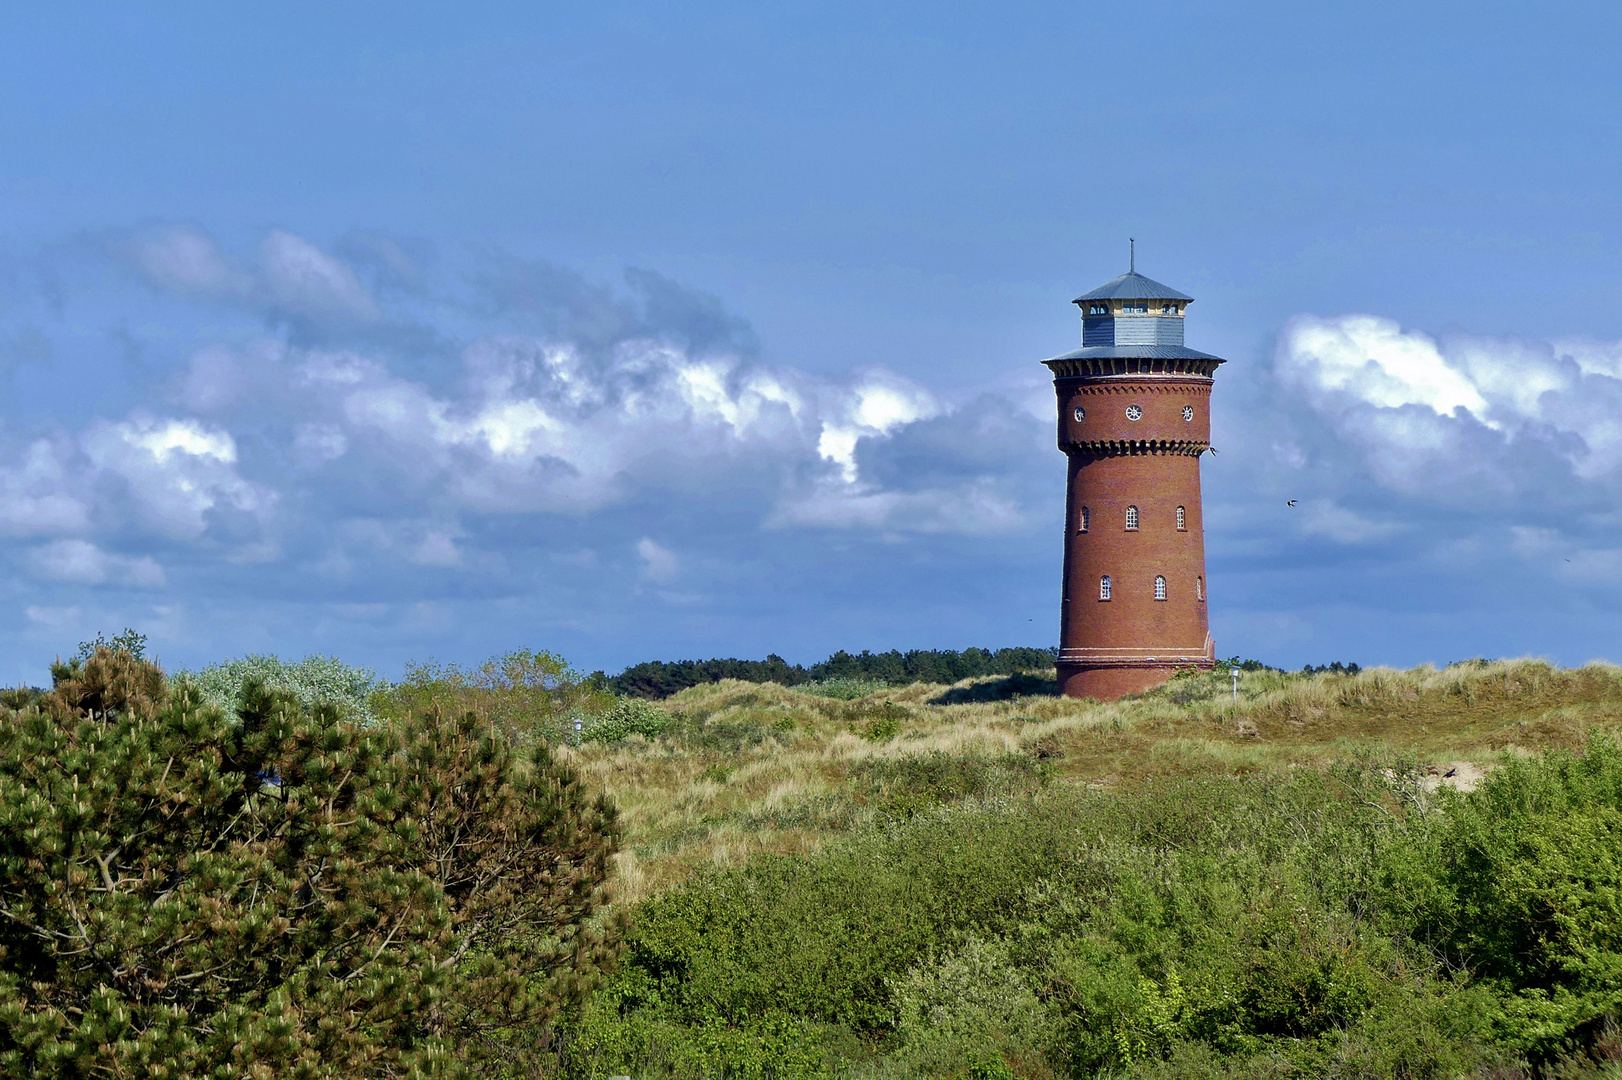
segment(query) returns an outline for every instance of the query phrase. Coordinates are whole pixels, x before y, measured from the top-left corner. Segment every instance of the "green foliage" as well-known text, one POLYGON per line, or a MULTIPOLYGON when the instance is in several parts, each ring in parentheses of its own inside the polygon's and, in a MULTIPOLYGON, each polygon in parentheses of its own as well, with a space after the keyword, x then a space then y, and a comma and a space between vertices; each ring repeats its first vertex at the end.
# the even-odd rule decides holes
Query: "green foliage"
POLYGON ((885 817, 908 817, 929 808, 967 798, 981 799, 1027 793, 1041 786, 1047 780, 1048 768, 1026 754, 980 755, 955 755, 937 751, 925 754, 867 758, 852 769, 860 794, 885 817))
POLYGON ((867 696, 888 688, 890 683, 880 680, 862 677, 837 677, 806 682, 796 685, 795 689, 808 694, 840 700, 853 700, 867 696))
POLYGON ((80 643, 73 658, 83 663, 99 649, 104 648, 127 653, 136 660, 144 659, 148 637, 130 628, 127 628, 111 639, 106 639, 102 633, 98 632, 94 640, 80 643))
POLYGON ((239 692, 229 721, 184 680, 172 689, 159 670, 125 651, 103 647, 81 661, 55 665, 52 693, 0 722, 0 1071, 9 1076, 261 1076, 338 1077, 459 1075, 486 1059, 514 1061, 512 1032, 547 1022, 584 995, 615 948, 615 929, 598 918, 616 834, 613 810, 543 751, 525 761, 474 718, 423 717, 396 731, 356 727, 330 702, 310 707, 250 680, 239 692))
POLYGON ((1491 775, 1477 791, 1449 800, 1439 823, 1414 849, 1394 851, 1389 861, 1390 906, 1451 961, 1466 966, 1502 994, 1502 1011, 1496 1018, 1499 1039, 1546 1062, 1622 1013, 1622 747, 1609 738, 1595 737, 1581 756, 1557 751, 1540 760, 1512 760, 1491 775))
POLYGON ((296 663, 282 660, 274 655, 256 655, 208 666, 197 672, 178 672, 176 678, 190 683, 196 690, 202 703, 231 716, 244 689, 252 683, 271 691, 288 694, 308 709, 329 703, 350 719, 369 726, 378 722, 369 700, 383 685, 375 673, 369 669, 348 665, 334 658, 317 654, 308 656, 296 663))
POLYGON ((596 717, 614 705, 613 696, 569 666, 561 656, 545 651, 517 650, 489 659, 474 669, 454 664, 407 664, 405 679, 385 693, 374 695, 372 704, 387 720, 437 710, 453 713, 473 712, 502 731, 508 739, 518 743, 559 743, 573 736, 573 717, 596 717))
MULTIPOLYGON (((612 1005, 593 1014, 603 1069, 625 1069, 633 1060, 608 1049, 654 1029, 669 1047, 697 1045, 722 1030, 753 1038, 759 1016, 780 1014, 821 1031, 830 1056, 840 1031, 850 1031, 898 1076, 1173 1075, 1167 1063, 1200 1061, 1207 1076, 1248 1074, 1452 1076, 1514 1056, 1495 1042, 1501 998, 1486 984, 1457 975, 1402 930, 1404 914, 1383 902, 1386 860, 1428 838, 1442 821, 1413 772, 1399 762, 1369 761, 1326 775, 1308 771, 1288 778, 1160 781, 1125 795, 1049 790, 1036 799, 1006 798, 923 809, 812 857, 761 856, 742 868, 709 873, 638 907, 612 1005)), ((928 799, 989 784, 945 756, 864 766, 881 790, 928 799)), ((979 769, 1018 776, 1012 764, 987 758, 979 769)))
POLYGON ((583 729, 583 738, 587 741, 614 744, 634 734, 648 740, 654 740, 671 726, 672 718, 668 712, 642 699, 634 698, 620 698, 604 713, 586 723, 583 729))
POLYGON ((1241 659, 1238 655, 1226 659, 1216 658, 1214 671, 1226 673, 1235 670, 1250 672, 1266 671, 1275 672, 1280 670, 1255 659, 1241 659))
POLYGON ((986 675, 1007 675, 1053 667, 1057 650, 1014 647, 1001 649, 920 650, 851 654, 841 650, 822 662, 809 666, 791 665, 774 653, 764 661, 746 661, 733 658, 668 662, 654 661, 633 665, 613 678, 597 672, 592 678, 604 688, 619 694, 662 699, 689 687, 731 679, 758 683, 773 682, 785 686, 816 685, 812 691, 834 697, 861 696, 879 689, 922 682, 949 683, 986 675))

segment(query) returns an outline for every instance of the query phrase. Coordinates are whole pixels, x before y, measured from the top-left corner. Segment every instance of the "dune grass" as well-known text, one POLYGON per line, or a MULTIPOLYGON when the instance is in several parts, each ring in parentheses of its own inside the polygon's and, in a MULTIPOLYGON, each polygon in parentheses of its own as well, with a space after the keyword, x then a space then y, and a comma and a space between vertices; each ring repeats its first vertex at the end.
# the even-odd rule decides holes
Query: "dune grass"
POLYGON ((808 853, 881 819, 904 817, 937 803, 1018 794, 1056 785, 1125 787, 1162 777, 1248 774, 1325 766, 1378 748, 1431 768, 1440 783, 1448 771, 1467 781, 1509 755, 1582 745, 1591 730, 1622 727, 1622 668, 1596 663, 1572 670, 1524 659, 1342 674, 1242 673, 1236 701, 1227 674, 1192 674, 1145 694, 1110 703, 1055 697, 1052 672, 876 690, 848 699, 770 685, 729 681, 691 688, 663 702, 673 721, 659 738, 588 744, 567 751, 577 767, 616 798, 627 833, 619 864, 620 902, 630 904, 679 884, 699 868, 737 865, 760 853, 808 853))

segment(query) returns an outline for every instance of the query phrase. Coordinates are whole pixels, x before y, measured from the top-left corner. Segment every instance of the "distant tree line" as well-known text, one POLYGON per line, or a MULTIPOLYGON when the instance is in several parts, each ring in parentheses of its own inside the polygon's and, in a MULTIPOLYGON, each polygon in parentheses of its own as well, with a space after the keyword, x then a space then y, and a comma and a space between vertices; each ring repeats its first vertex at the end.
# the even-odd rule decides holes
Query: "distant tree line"
POLYGON ((1309 664, 1303 666, 1302 672, 1308 675, 1324 673, 1345 674, 1353 675, 1358 674, 1362 669, 1356 662, 1346 663, 1335 661, 1328 664, 1316 666, 1309 664))
POLYGON ((1012 647, 999 649, 923 650, 849 653, 842 650, 811 666, 790 664, 775 653, 760 661, 731 658, 706 660, 650 661, 634 665, 611 677, 599 671, 591 678, 603 688, 617 694, 653 699, 662 699, 689 687, 729 679, 760 683, 772 682, 787 686, 837 679, 865 679, 900 685, 922 682, 951 683, 967 678, 994 675, 1008 675, 1055 666, 1057 648, 1012 647))

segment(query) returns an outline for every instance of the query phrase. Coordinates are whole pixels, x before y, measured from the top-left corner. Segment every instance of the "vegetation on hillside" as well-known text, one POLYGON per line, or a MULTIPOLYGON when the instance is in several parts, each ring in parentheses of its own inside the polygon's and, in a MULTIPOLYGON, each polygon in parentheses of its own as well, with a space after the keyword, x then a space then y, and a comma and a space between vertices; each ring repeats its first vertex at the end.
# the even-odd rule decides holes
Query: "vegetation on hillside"
POLYGON ((464 1075, 533 1062, 535 1034, 564 1011, 577 1009, 617 946, 618 922, 604 916, 605 884, 618 835, 613 808, 543 745, 522 754, 477 716, 424 710, 382 728, 364 728, 332 703, 306 706, 291 694, 246 681, 229 713, 210 705, 191 681, 171 685, 157 667, 124 650, 103 647, 53 668, 53 690, 8 702, 0 733, 0 1074, 20 1077, 385 1076, 464 1075))
MULTIPOLYGON (((1052 697, 1052 673, 893 688, 848 701, 773 685, 730 682, 692 688, 662 703, 670 718, 658 735, 564 750, 583 774, 615 794, 626 828, 620 894, 633 905, 626 958, 571 1032, 558 1066, 583 1076, 1315 1076, 1600 1075, 1598 1057, 1622 1055, 1608 1017, 1619 1013, 1617 863, 1603 831, 1622 808, 1619 755, 1604 737, 1622 718, 1622 671, 1597 664, 1571 671, 1522 660, 1428 669, 1293 674, 1242 665, 1236 701, 1230 674, 1186 675, 1149 694, 1109 704, 1052 697), (1486 971, 1487 948, 1474 942, 1568 912, 1581 929, 1539 961, 1539 976, 1511 976, 1519 960, 1486 971), (1586 858, 1565 861, 1535 838, 1575 814, 1586 858), (1468 861, 1487 821, 1506 821, 1489 874, 1468 861), (1528 884, 1509 898, 1481 888, 1510 880, 1528 884), (1497 807, 1537 802, 1517 823, 1497 807)), ((1523 956, 1547 935, 1523 929, 1523 956)))
POLYGON ((183 1074, 234 1046, 277 1071, 356 1075, 467 1070, 491 1076, 998 1078, 1248 1076, 1572 1077, 1622 1075, 1622 749, 1622 670, 1513 661, 1400 672, 1338 664, 1296 674, 1237 659, 1114 704, 1056 698, 1051 667, 930 684, 863 667, 777 681, 706 681, 659 700, 613 691, 546 652, 513 652, 478 667, 418 666, 399 685, 367 684, 362 711, 326 692, 305 703, 245 679, 230 710, 211 709, 191 677, 171 683, 106 642, 58 671, 54 692, 8 691, 0 752, 0 811, 13 826, 1 942, 0 1054, 47 1075, 89 1075, 92 1044, 131 1070, 174 1060, 183 1074), (15 921, 24 904, 53 913, 49 936, 15 921), (98 965, 111 952, 129 956, 127 977, 98 965), (205 912, 230 926, 203 935, 205 912))
POLYGON ((730 680, 791 686, 812 683, 863 681, 878 685, 897 686, 918 683, 953 683, 964 679, 1052 668, 1057 650, 1020 647, 998 649, 918 650, 851 654, 842 650, 809 667, 789 664, 774 653, 762 661, 727 659, 646 662, 633 665, 614 677, 596 673, 593 681, 613 693, 661 700, 690 687, 730 680))

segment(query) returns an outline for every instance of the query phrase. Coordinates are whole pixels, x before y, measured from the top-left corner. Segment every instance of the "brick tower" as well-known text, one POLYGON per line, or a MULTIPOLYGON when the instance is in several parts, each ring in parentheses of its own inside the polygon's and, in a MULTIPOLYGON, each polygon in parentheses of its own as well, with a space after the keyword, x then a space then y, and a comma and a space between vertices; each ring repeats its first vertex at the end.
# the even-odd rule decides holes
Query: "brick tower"
POLYGON ((1044 361, 1054 375, 1058 406, 1058 445, 1069 458, 1058 680, 1062 694, 1110 700, 1162 684, 1179 668, 1212 668, 1215 654, 1208 627, 1199 458, 1210 447, 1209 406, 1214 371, 1225 360, 1184 347, 1184 313, 1192 298, 1134 272, 1127 273, 1075 299, 1083 319, 1082 348, 1044 361))

